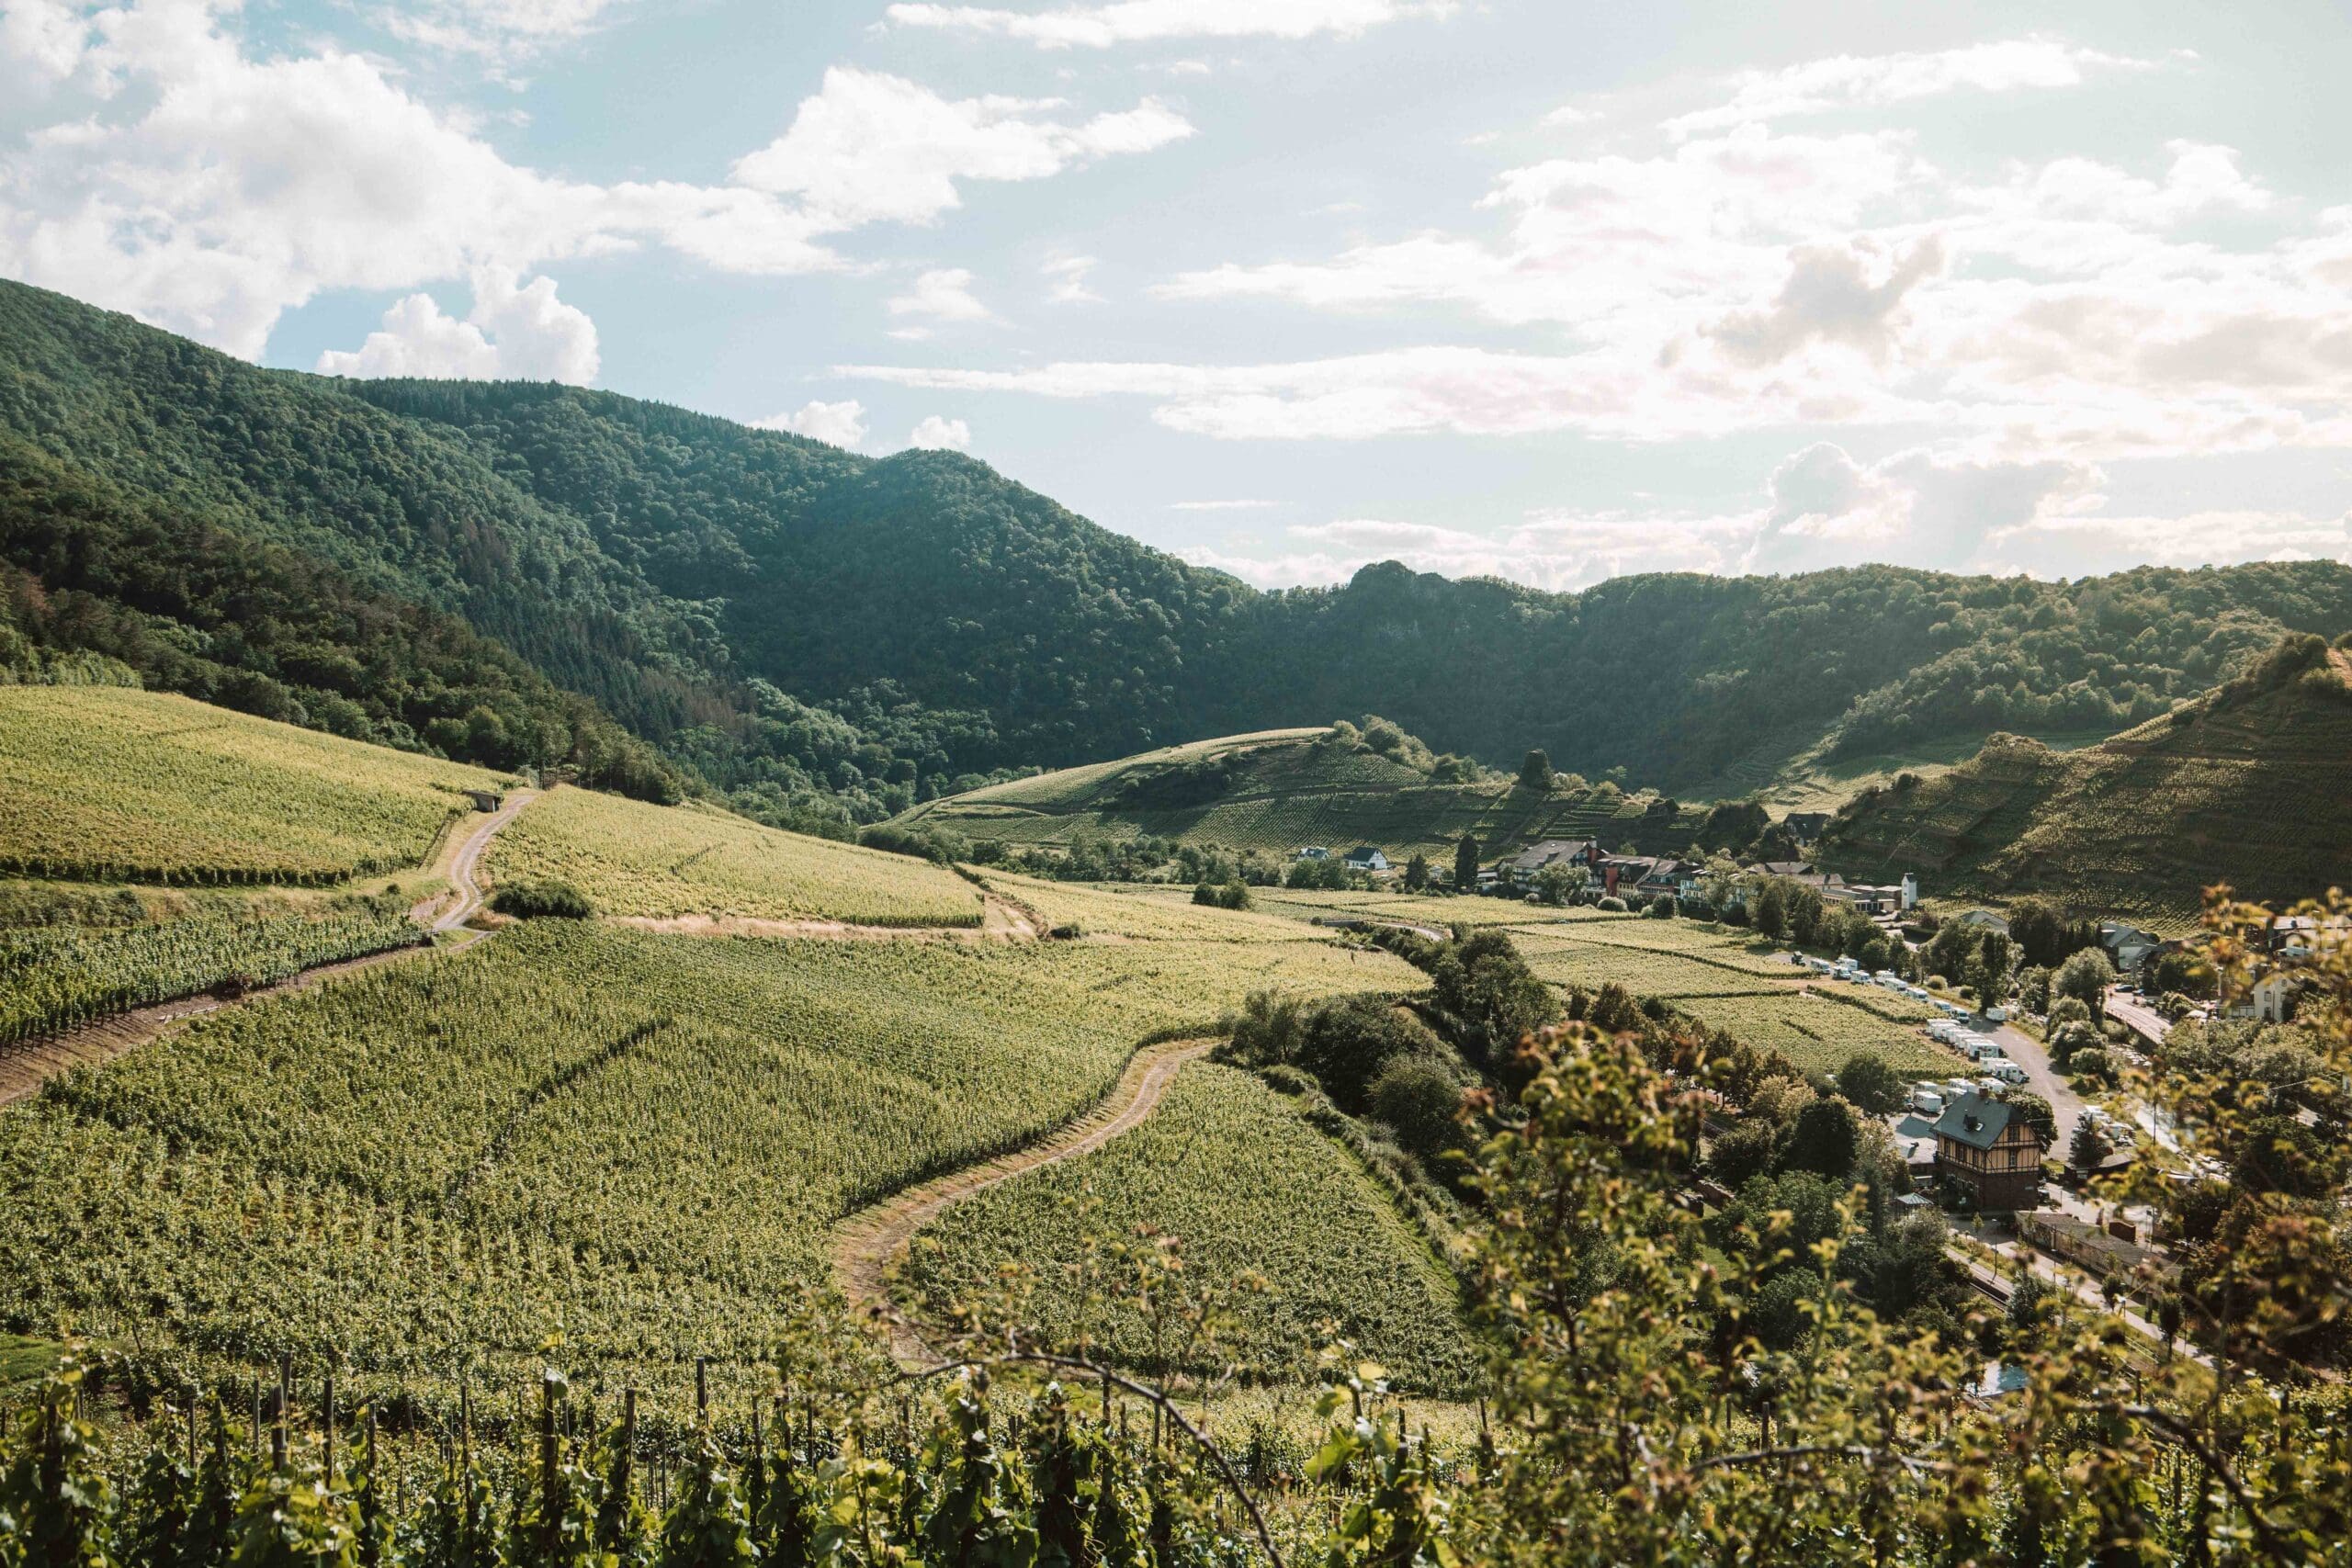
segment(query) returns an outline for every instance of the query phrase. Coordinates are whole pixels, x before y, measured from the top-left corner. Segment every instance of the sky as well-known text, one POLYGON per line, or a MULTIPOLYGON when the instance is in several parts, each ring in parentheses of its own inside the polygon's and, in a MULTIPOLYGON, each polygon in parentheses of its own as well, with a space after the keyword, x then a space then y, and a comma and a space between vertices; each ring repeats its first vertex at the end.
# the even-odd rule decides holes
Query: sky
POLYGON ((2261 558, 2352 558, 2352 17, 2337 0, 2038 4, 1586 4, 1579 0, 362 0, 0 1, 0 273, 121 310, 264 365, 336 373, 556 378, 659 400, 880 455, 912 446, 956 447, 1106 525, 1264 586, 1339 581, 1370 560, 1567 590, 1634 570, 1789 571, 1865 561, 2053 576, 2261 558))

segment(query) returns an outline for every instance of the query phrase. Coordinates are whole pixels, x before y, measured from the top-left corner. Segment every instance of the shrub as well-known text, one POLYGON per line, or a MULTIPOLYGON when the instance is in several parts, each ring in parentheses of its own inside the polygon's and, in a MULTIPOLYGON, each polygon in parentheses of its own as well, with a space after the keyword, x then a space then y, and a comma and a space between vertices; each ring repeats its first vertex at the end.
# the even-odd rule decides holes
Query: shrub
POLYGON ((1671 896, 1661 895, 1650 903, 1644 912, 1645 919, 1669 919, 1675 916, 1675 902, 1671 896))
POLYGON ((1463 1145, 1463 1130, 1456 1119, 1463 1090, 1442 1061, 1416 1053, 1391 1059, 1373 1080, 1366 1093, 1367 1115, 1392 1127, 1400 1144, 1409 1152, 1425 1157, 1463 1145))
POLYGON ((496 913, 525 919, 539 918, 586 919, 594 913, 594 906, 584 894, 566 882, 550 880, 516 882, 497 887, 490 905, 496 913))
POLYGON ((1619 897, 1611 895, 1600 897, 1597 901, 1596 908, 1606 912, 1625 912, 1627 908, 1626 901, 1619 897))
POLYGON ((1191 900, 1193 905, 1215 907, 1219 903, 1219 893, 1218 888, 1205 880, 1197 884, 1193 888, 1191 900))
POLYGON ((2112 1063, 2108 1052, 2101 1047, 2092 1046, 2075 1051, 2069 1058, 2068 1070, 2075 1076, 2101 1083, 2111 1081, 2114 1076, 2112 1063))

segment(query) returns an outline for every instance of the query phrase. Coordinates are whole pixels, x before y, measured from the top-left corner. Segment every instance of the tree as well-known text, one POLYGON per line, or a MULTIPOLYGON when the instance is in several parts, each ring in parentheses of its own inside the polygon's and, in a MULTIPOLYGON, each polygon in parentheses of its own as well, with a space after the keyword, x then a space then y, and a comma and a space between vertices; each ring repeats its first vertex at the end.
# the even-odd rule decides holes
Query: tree
POLYGON ((1882 1057, 1871 1052, 1858 1052, 1848 1059, 1836 1077, 1838 1093, 1866 1112, 1883 1114, 1893 1111, 1904 1104, 1905 1081, 1882 1057))
POLYGON ((2057 1135, 2054 1113, 2049 1101, 2040 1095, 2023 1090, 2013 1090, 2005 1097, 2013 1112, 2038 1133, 2045 1148, 2054 1145, 2057 1135))
POLYGON ((2108 989, 2115 983, 2115 971, 2105 952, 2093 946, 2076 951, 2061 964, 2052 982, 2052 997, 2075 998, 2085 1004, 2094 1022, 2102 1017, 2108 989))
POLYGON ((2030 1012, 2045 1014, 2050 1010, 2051 1001, 2052 971, 2045 966, 2031 964, 2018 973, 2017 984, 2018 998, 2022 1006, 2030 1012))
POLYGON ((1997 931, 1988 930, 1982 936, 1969 967, 1966 982, 1974 986, 1983 1006, 1999 1006, 2008 996, 2010 970, 2014 961, 2015 947, 2010 938, 1997 931))
POLYGON ((1706 1174, 1715 1182, 1735 1193, 1750 1179, 1769 1171, 1777 1153, 1778 1131, 1769 1120, 1756 1115, 1740 1120, 1709 1144, 1705 1162, 1706 1174))
POLYGON ((1534 889, 1544 903, 1555 906, 1565 905, 1589 880, 1589 872, 1582 865, 1571 866, 1555 861, 1539 868, 1534 876, 1534 889))
POLYGON ((2177 993, 2190 998, 2210 998, 2215 995, 2217 977, 2212 964, 2195 949, 2180 948, 2157 953, 2148 962, 2151 986, 2159 992, 2177 993))
POLYGON ((1455 847, 1454 868, 1454 883, 1457 892, 1476 891, 1477 884, 1481 851, 1478 840, 1474 835, 1464 834, 1455 847))
POLYGON ((2076 1170, 2086 1176, 2095 1174, 2109 1151, 2091 1119, 2086 1115, 2078 1118, 2070 1142, 2068 1156, 2069 1162, 2076 1170))
POLYGON ((1859 1146, 1859 1136, 1851 1108, 1845 1100, 1834 1097, 1816 1100, 1798 1112, 1781 1159, 1784 1168, 1842 1179, 1852 1169, 1859 1146))
POLYGON ((1517 783, 1522 787, 1538 792, 1549 792, 1555 776, 1546 751, 1539 749, 1528 750, 1520 768, 1517 783))
POLYGON ((1754 899, 1754 925, 1758 933, 1775 942, 1782 940, 1789 934, 1790 925, 1789 885, 1783 878, 1767 878, 1754 899))
POLYGON ((1408 859, 1403 880, 1405 888, 1409 892, 1419 893, 1426 889, 1430 879, 1430 867, 1426 855, 1416 851, 1408 859))

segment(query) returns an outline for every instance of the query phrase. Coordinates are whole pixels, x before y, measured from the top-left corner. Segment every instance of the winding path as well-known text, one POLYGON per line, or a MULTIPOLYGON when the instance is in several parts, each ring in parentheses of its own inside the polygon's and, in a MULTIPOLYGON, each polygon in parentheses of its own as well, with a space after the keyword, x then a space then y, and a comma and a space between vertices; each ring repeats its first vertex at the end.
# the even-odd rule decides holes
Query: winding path
POLYGON ((830 1250, 832 1273, 855 1318, 885 1324, 894 1355, 905 1365, 923 1361, 925 1347, 911 1326, 896 1315, 888 1290, 890 1270, 906 1254, 913 1236, 924 1224, 956 1202, 1013 1178, 1089 1153, 1140 1124, 1154 1111, 1183 1066, 1216 1047, 1221 1039, 1193 1039, 1145 1047, 1133 1057, 1112 1093, 1092 1110, 1034 1145, 923 1182, 847 1217, 837 1229, 830 1250))
MULTIPOLYGON (((130 1010, 0 1049, 0 1107, 32 1096, 46 1080, 76 1066, 104 1062, 140 1047, 187 1020, 261 998, 303 991, 330 977, 405 959, 433 947, 410 945, 311 967, 274 985, 232 998, 201 993, 130 1010)), ((410 918, 433 934, 460 933, 440 951, 460 950, 491 934, 489 931, 465 929, 465 922, 482 908, 485 896, 479 880, 481 859, 492 839, 535 795, 520 789, 509 795, 500 809, 479 821, 465 818, 469 830, 450 837, 427 869, 447 875, 451 888, 413 907, 410 918)))

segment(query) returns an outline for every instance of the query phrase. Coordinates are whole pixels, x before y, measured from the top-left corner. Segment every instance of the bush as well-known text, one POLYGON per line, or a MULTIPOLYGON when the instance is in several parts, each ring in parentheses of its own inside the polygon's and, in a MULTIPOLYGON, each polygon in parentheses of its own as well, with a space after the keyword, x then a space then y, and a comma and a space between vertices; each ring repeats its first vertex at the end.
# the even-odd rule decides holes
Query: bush
POLYGON ((2075 1051, 2069 1059, 2068 1069, 2075 1076, 2101 1083, 2110 1082, 2114 1077, 2112 1062, 2107 1051, 2101 1047, 2092 1046, 2075 1051))
POLYGON ((1204 880, 1193 887, 1191 902, 1197 906, 1216 907, 1219 901, 1219 893, 1217 887, 1204 880))
POLYGON ((594 906, 585 895, 566 882, 552 881, 519 882, 498 886, 490 903, 492 911, 518 919, 553 918, 567 919, 586 919, 594 915, 594 906))
POLYGON ((1261 1068, 1260 1077, 1273 1090, 1285 1096, 1297 1097, 1319 1093, 1319 1087, 1310 1074, 1288 1064, 1277 1064, 1261 1068))
MULTIPOLYGON (((1215 890, 1214 901, 1218 908, 1232 910, 1246 910, 1251 908, 1252 902, 1249 886, 1236 877, 1215 890)), ((1198 901, 1197 889, 1194 901, 1198 901)))
POLYGON ((1611 895, 1600 897, 1597 901, 1595 908, 1607 912, 1625 912, 1627 908, 1626 901, 1619 897, 1611 895))
POLYGON ((1661 895, 1650 903, 1644 912, 1645 918, 1657 919, 1671 919, 1675 914, 1675 902, 1671 895, 1661 895))
POLYGON ((1423 1055, 1406 1055, 1391 1060, 1372 1081, 1366 1094, 1367 1115, 1393 1129, 1400 1144, 1409 1152, 1424 1157, 1464 1145, 1464 1131, 1456 1118, 1463 1089, 1443 1062, 1423 1055))

